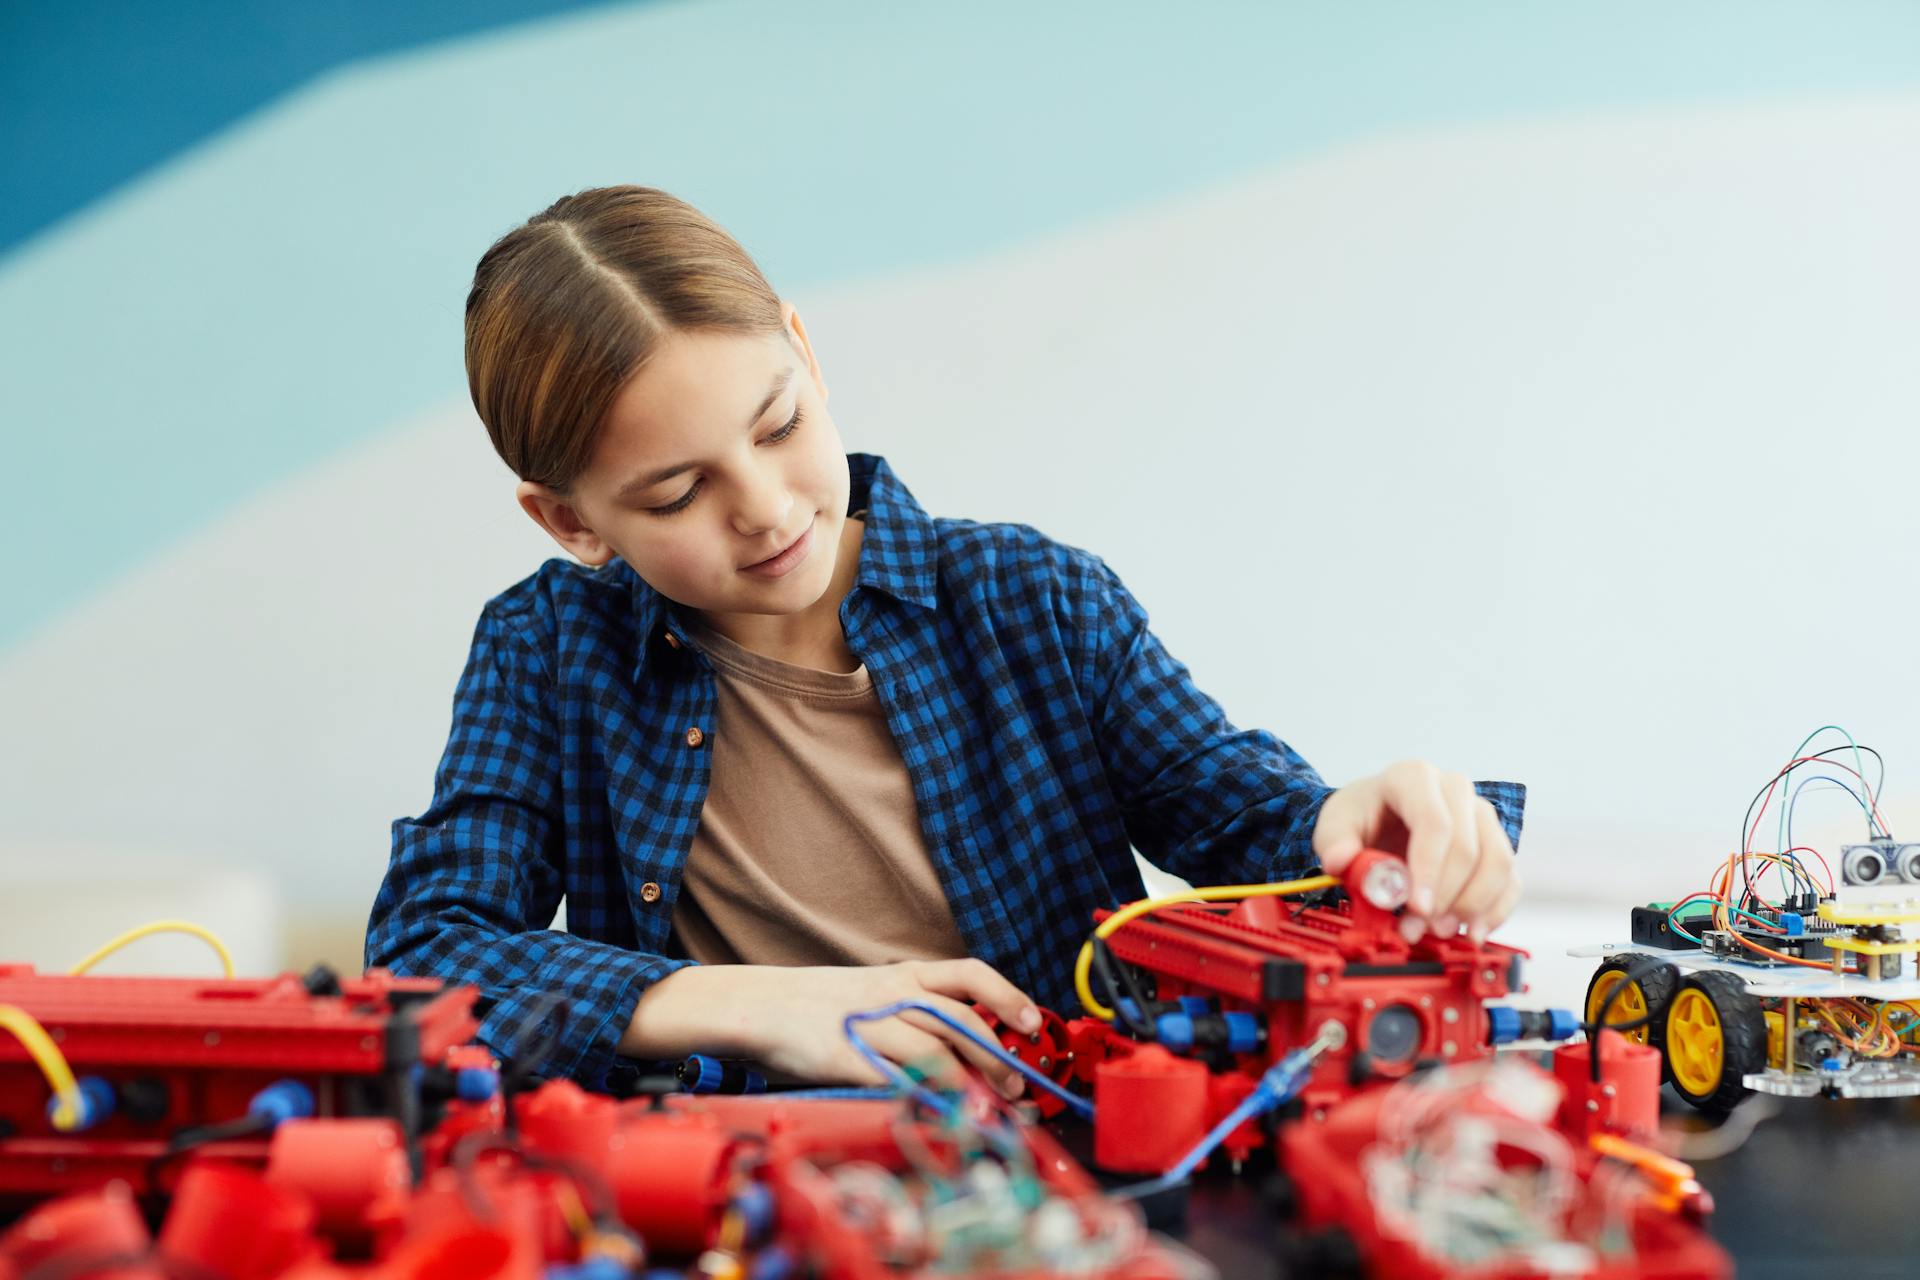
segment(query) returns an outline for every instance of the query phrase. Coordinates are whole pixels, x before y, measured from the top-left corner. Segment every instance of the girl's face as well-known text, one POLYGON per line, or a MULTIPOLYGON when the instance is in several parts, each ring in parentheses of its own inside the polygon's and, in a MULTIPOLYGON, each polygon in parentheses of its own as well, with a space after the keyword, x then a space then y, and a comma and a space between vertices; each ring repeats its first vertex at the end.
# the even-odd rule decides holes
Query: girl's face
POLYGON ((849 468, 837 429, 826 412, 827 390, 797 314, 789 304, 782 334, 685 333, 672 336, 623 388, 611 408, 591 459, 565 499, 529 481, 520 484, 519 501, 555 538, 586 563, 598 565, 619 554, 650 585, 671 600, 707 614, 793 614, 821 600, 834 576, 849 495, 849 468))

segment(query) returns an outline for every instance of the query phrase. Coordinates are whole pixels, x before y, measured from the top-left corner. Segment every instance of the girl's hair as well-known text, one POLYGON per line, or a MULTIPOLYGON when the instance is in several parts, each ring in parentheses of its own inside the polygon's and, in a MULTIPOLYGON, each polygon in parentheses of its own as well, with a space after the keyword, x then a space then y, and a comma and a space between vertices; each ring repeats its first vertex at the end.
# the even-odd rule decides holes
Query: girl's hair
POLYGON ((661 190, 631 185, 592 189, 562 198, 492 244, 479 262, 466 304, 465 353, 471 397, 499 455, 517 475, 563 493, 586 466, 602 423, 620 389, 675 332, 699 330, 768 334, 782 330, 782 302, 751 258, 731 236, 695 208, 661 190))

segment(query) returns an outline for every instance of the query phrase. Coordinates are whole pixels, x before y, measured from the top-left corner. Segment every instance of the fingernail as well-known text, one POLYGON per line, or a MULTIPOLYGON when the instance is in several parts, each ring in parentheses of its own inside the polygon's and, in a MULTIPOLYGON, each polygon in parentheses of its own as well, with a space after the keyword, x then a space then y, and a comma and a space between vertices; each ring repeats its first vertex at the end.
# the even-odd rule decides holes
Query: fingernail
POLYGON ((1042 1021, 1039 1011, 1034 1006, 1028 1006, 1019 1013, 1018 1024, 1020 1029, 1030 1033, 1036 1031, 1040 1028, 1042 1021))
POLYGON ((1488 931, 1483 924, 1474 924, 1469 931, 1469 936, 1473 944, 1477 946, 1485 942, 1488 931))
POLYGON ((1414 911, 1422 915, 1430 915, 1434 904, 1433 892, 1430 888, 1420 887, 1414 891, 1412 902, 1414 911))
POLYGON ((1459 922, 1456 917, 1449 913, 1438 917, 1433 926, 1435 934, 1443 938, 1451 938, 1457 935, 1459 928, 1459 922))
POLYGON ((1409 943, 1417 942, 1426 931, 1425 923, 1421 919, 1411 916, 1403 916, 1399 923, 1399 929, 1405 941, 1409 943))
POLYGON ((1023 1077, 1015 1075, 1004 1084, 1002 1090, 1003 1096, 1009 1100, 1018 1099, 1025 1091, 1025 1081, 1023 1077))

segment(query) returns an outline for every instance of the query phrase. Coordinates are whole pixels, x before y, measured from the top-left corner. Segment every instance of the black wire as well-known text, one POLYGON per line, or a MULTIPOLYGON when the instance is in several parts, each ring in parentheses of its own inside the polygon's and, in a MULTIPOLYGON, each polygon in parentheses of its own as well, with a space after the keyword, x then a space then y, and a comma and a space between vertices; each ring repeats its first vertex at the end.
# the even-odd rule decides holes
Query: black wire
POLYGON ((507 1134, 481 1131, 469 1134, 456 1144, 448 1161, 455 1171, 457 1187, 470 1213, 484 1221, 494 1221, 498 1211, 474 1175, 479 1157, 495 1151, 513 1154, 524 1169, 557 1173, 570 1180, 581 1194, 589 1215, 600 1230, 626 1233, 619 1216, 616 1194, 601 1172, 580 1162, 551 1154, 527 1150, 518 1139, 507 1134))
POLYGON ((150 1193, 157 1197, 162 1193, 160 1179, 167 1166, 191 1154, 198 1148, 215 1142, 241 1139, 270 1131, 274 1122, 267 1117, 250 1114, 231 1121, 181 1130, 169 1142, 166 1150, 147 1164, 147 1180, 150 1193))
POLYGON ((1128 1031, 1143 1039, 1155 1039, 1155 1030, 1145 1019, 1148 1003, 1132 969, 1114 958, 1105 939, 1095 937, 1092 944, 1094 965, 1102 981, 1107 999, 1128 1031), (1132 1003, 1120 998, 1122 982, 1132 1003), (1121 976, 1116 978, 1116 968, 1121 976))
MULTIPOLYGON (((1872 814, 1872 807, 1884 785, 1885 771, 1884 759, 1877 750, 1868 746, 1849 745, 1827 749, 1788 765, 1777 773, 1758 789, 1743 818, 1741 837, 1737 847, 1741 853, 1740 864, 1743 888, 1741 907, 1750 907, 1753 898, 1750 872, 1745 855, 1754 810, 1776 782, 1794 770, 1812 761, 1855 751, 1873 756, 1879 766, 1876 784, 1868 792, 1868 823, 1870 835, 1874 830, 1875 819, 1872 814)), ((1861 784, 1865 787, 1865 779, 1861 777, 1861 784)), ((1818 897, 1817 885, 1814 890, 1818 897)))
POLYGON ((1592 1019, 1581 1024, 1588 1034, 1590 1055, 1591 1081, 1597 1085, 1601 1083, 1601 1060, 1599 1031, 1604 1028, 1620 1032, 1635 1030, 1648 1025, 1653 1019, 1652 1009, 1645 1015, 1630 1022, 1608 1023, 1607 1016, 1615 1002, 1630 984, 1637 984, 1648 974, 1667 962, 1660 956, 1642 955, 1634 958, 1621 970, 1621 980, 1610 990, 1592 1019))

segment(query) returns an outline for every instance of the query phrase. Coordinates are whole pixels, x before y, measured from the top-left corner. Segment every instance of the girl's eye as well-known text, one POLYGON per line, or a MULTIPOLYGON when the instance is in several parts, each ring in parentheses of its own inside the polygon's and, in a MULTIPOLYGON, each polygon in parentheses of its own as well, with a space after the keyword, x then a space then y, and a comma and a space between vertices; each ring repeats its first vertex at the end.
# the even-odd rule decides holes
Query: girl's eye
POLYGON ((675 514, 687 508, 705 483, 703 479, 696 482, 687 492, 670 504, 649 509, 650 513, 663 516, 675 514))
MULTIPOLYGON (((704 479, 698 481, 682 496, 669 504, 648 509, 651 514, 663 516, 672 515, 684 510, 690 505, 705 483, 704 479)), ((766 437, 766 442, 776 444, 787 440, 802 423, 802 412, 797 408, 786 424, 766 437)))
POLYGON ((796 406, 795 412, 786 424, 767 437, 767 443, 779 443, 791 436, 798 428, 802 420, 801 410, 796 406))

